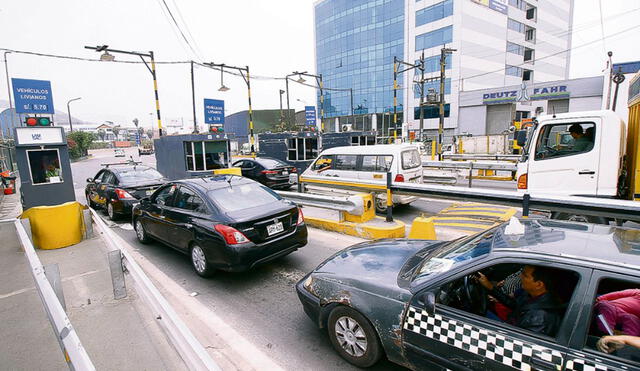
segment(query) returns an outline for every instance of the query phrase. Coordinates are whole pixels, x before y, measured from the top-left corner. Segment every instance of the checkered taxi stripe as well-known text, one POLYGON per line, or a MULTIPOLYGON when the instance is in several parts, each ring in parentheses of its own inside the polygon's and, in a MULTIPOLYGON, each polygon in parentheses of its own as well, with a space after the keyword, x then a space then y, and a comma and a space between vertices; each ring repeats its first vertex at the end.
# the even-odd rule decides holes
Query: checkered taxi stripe
POLYGON ((573 371, 605 371, 609 369, 603 365, 598 365, 591 361, 580 359, 574 359, 568 361, 565 369, 573 371))
POLYGON ((410 307, 404 325, 404 329, 414 332, 455 347, 484 357, 517 369, 527 371, 533 370, 530 363, 534 351, 537 358, 553 363, 560 368, 564 359, 561 353, 548 348, 522 342, 503 335, 450 319, 446 319, 439 315, 429 316, 426 311, 418 308, 410 307))

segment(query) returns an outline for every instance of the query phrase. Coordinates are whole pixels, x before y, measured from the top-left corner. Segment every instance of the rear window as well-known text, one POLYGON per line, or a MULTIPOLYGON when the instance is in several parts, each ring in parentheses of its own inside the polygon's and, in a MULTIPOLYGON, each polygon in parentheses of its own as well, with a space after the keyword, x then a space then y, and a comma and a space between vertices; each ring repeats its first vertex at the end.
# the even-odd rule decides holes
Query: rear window
POLYGON ((410 151, 405 151, 401 153, 402 163, 402 168, 406 170, 407 169, 413 169, 421 166, 421 161, 420 156, 418 150, 408 150, 410 151))
POLYGON ((254 208, 271 203, 278 200, 282 199, 280 196, 262 185, 254 183, 248 184, 233 185, 228 187, 212 190, 206 194, 222 211, 230 212, 250 208, 254 208))
POLYGON ((135 168, 137 169, 123 170, 119 170, 118 174, 122 183, 134 183, 154 181, 162 179, 162 175, 154 169, 150 168, 135 168))
POLYGON ((270 169, 280 167, 285 167, 290 165, 276 159, 267 159, 261 158, 263 159, 256 159, 256 163, 257 162, 261 165, 267 169, 270 169))

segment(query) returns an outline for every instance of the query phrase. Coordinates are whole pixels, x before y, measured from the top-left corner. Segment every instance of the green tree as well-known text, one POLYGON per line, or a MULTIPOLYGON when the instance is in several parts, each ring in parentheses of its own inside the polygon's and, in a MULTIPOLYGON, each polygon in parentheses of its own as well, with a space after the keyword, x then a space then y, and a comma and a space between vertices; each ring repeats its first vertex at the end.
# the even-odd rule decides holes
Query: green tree
POLYGON ((112 129, 113 134, 114 134, 116 142, 119 138, 119 135, 118 135, 120 131, 121 130, 119 126, 114 126, 112 129))
POLYGON ((104 139, 106 136, 106 131, 103 129, 99 129, 97 132, 97 134, 101 141, 104 141, 104 139))
POLYGON ((75 143, 74 148, 70 148, 70 154, 72 158, 76 158, 88 155, 88 149, 91 144, 95 139, 95 137, 93 133, 81 131, 75 131, 67 134, 68 143, 71 147, 71 143, 75 143))

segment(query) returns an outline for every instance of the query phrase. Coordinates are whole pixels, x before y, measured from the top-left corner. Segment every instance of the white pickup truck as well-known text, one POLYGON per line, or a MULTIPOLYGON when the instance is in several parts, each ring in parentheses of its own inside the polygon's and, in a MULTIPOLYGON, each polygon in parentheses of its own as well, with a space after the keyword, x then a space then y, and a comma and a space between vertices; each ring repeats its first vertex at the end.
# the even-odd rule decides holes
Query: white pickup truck
MULTIPOLYGON (((577 112, 541 116, 528 131, 526 144, 519 138, 519 144, 524 144, 524 151, 517 170, 518 190, 534 194, 548 194, 558 196, 579 196, 640 200, 638 182, 640 182, 639 144, 638 140, 639 134, 637 118, 631 115, 639 108, 630 107, 630 125, 626 124, 615 112, 606 110, 577 112)), ((603 223, 609 222, 605 218, 556 213, 551 216, 558 219, 567 219, 603 223)))

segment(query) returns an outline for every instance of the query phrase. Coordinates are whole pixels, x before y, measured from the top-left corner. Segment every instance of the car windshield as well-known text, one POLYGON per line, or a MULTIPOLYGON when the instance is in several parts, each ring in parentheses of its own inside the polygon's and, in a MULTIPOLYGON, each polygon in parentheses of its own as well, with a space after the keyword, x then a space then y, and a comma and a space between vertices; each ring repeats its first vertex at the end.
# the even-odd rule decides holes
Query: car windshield
POLYGON ((279 167, 283 167, 290 166, 285 163, 276 159, 262 158, 258 159, 255 160, 261 165, 267 169, 270 169, 279 167))
POLYGON ((249 184, 230 185, 229 187, 221 188, 209 191, 207 195, 218 207, 227 212, 259 207, 281 199, 281 197, 267 188, 257 183, 247 183, 249 184))
POLYGON ((118 173, 121 183, 138 183, 156 181, 162 181, 162 176, 159 172, 154 169, 150 168, 133 168, 126 170, 119 170, 118 173))
POLYGON ((444 273, 450 270, 455 266, 485 256, 490 252, 492 247, 496 229, 495 228, 481 234, 455 240, 447 244, 436 250, 426 257, 425 260, 417 271, 414 280, 437 274, 444 273))

